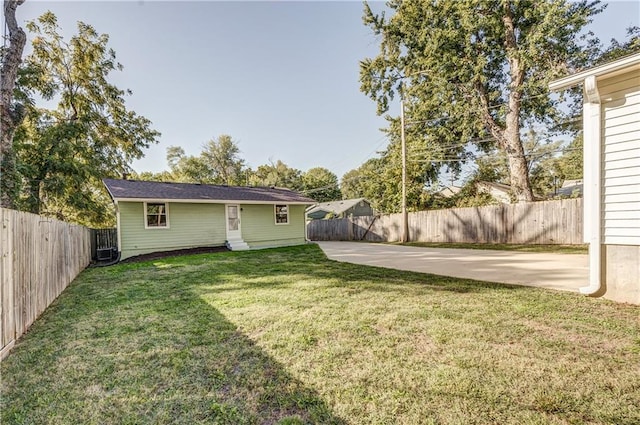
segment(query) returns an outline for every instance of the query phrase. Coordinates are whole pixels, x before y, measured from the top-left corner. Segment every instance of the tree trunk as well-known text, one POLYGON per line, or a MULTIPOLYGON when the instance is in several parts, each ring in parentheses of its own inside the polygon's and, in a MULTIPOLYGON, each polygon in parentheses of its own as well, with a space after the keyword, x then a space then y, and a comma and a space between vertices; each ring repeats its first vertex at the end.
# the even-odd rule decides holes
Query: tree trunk
POLYGON ((42 207, 42 203, 40 191, 41 187, 41 181, 39 178, 31 181, 28 185, 28 198, 26 202, 26 210, 31 213, 39 215, 42 207))
POLYGON ((508 164, 510 173, 510 183, 512 191, 518 202, 523 201, 533 201, 533 196, 530 183, 528 164, 525 155, 519 132, 518 117, 515 113, 510 112, 507 116, 507 125, 504 134, 504 145, 508 160, 508 164), (517 121, 514 123, 509 121, 517 121))
POLYGON ((510 1, 505 0, 503 4, 503 22, 505 26, 505 44, 510 73, 508 110, 506 116, 502 145, 507 155, 509 167, 511 188, 518 202, 523 201, 533 201, 533 196, 529 178, 529 170, 520 135, 521 90, 524 82, 525 70, 519 56, 517 41, 510 1))
POLYGON ((0 207, 9 208, 14 207, 14 203, 17 196, 17 182, 15 164, 15 156, 12 143, 14 133, 20 118, 11 107, 17 74, 26 40, 26 34, 18 25, 15 15, 16 9, 26 0, 4 0, 4 14, 9 33, 9 45, 3 55, 0 73, 0 207))

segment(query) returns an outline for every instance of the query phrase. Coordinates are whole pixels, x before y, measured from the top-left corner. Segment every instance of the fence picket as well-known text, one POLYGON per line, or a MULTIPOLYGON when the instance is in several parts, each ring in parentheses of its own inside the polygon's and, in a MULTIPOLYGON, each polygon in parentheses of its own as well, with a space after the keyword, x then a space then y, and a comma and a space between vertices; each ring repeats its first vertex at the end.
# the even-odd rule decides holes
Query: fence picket
MULTIPOLYGON (((423 211, 409 214, 410 241, 421 242, 480 243, 536 244, 582 244, 582 199, 564 199, 558 200, 516 204, 512 205, 506 204, 478 207, 423 211)), ((360 217, 310 221, 307 226, 307 232, 309 239, 318 241, 339 240, 364 240, 374 242, 398 242, 401 238, 402 214, 381 215, 371 224, 372 217, 360 217)))
POLYGON ((91 242, 89 229, 80 226, 38 216, 33 214, 0 208, 0 359, 4 358, 15 342, 29 327, 36 319, 89 263, 91 259, 91 242))

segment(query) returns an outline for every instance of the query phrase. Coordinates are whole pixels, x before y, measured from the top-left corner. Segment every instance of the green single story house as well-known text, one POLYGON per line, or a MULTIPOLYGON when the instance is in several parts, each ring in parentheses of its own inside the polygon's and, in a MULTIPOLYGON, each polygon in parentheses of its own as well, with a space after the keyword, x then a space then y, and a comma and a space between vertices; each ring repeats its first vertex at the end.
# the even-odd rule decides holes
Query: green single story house
POLYGON ((154 252, 203 247, 227 246, 230 250, 246 250, 302 244, 306 242, 305 231, 305 209, 315 201, 291 190, 280 188, 252 187, 240 187, 199 184, 110 179, 102 180, 116 207, 118 239, 118 248, 121 259, 154 252))

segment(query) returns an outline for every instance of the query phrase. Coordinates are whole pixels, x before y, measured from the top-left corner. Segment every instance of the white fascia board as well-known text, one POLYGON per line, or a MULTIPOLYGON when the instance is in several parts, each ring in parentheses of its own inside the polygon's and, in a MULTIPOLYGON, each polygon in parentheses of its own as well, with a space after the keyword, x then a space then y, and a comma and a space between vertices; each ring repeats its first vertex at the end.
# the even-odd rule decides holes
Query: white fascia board
POLYGON ((120 254, 122 251, 122 245, 121 224, 121 218, 119 206, 116 200, 115 202, 116 216, 117 223, 116 224, 118 251, 120 254))
POLYGON ((280 201, 258 201, 236 200, 220 200, 186 199, 168 199, 146 198, 114 198, 114 202, 155 202, 178 203, 188 203, 223 204, 241 204, 272 205, 277 204, 300 205, 314 205, 310 202, 293 202, 284 200, 280 201))
POLYGON ((627 70, 627 68, 631 68, 640 67, 640 53, 637 53, 612 62, 591 68, 550 82, 549 87, 550 91, 559 91, 570 88, 582 83, 587 78, 591 76, 598 78, 606 75, 608 77, 627 70))

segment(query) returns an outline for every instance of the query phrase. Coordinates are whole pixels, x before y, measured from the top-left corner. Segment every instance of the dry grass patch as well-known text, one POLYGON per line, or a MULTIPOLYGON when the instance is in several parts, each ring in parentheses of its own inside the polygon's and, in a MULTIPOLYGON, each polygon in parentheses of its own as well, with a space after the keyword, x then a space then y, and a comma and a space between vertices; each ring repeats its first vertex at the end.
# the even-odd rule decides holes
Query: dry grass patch
POLYGON ((520 252, 538 252, 576 254, 588 254, 588 245, 581 244, 577 245, 540 244, 507 244, 485 243, 456 243, 434 242, 408 242, 401 245, 424 247, 429 248, 473 249, 489 250, 519 251, 520 252))

